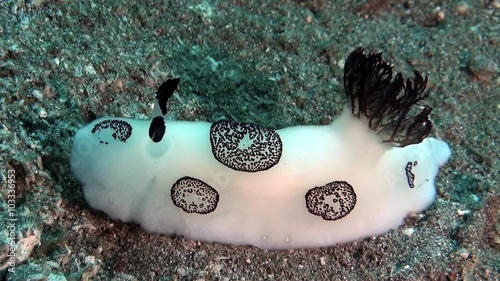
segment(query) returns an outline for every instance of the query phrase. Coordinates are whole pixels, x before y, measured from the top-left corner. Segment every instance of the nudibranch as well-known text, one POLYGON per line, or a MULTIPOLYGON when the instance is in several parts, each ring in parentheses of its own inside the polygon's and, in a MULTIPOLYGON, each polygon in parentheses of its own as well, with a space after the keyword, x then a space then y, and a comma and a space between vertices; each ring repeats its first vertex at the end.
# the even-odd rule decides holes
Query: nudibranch
POLYGON ((444 142, 428 136, 433 125, 428 118, 431 108, 419 104, 427 95, 426 89, 427 79, 415 70, 413 78, 404 79, 400 73, 393 76, 392 67, 378 54, 372 53, 365 55, 362 48, 358 48, 347 57, 344 69, 344 86, 348 102, 340 116, 329 125, 292 127, 274 130, 253 124, 225 121, 213 123, 203 122, 173 121, 167 118, 167 100, 176 92, 180 79, 169 79, 158 88, 152 120, 139 120, 109 117, 95 120, 75 133, 71 157, 71 170, 83 187, 83 193, 90 206, 122 221, 138 223, 147 231, 169 235, 181 235, 191 239, 235 245, 252 245, 265 249, 286 249, 323 247, 382 234, 401 225, 407 215, 422 211, 434 201, 436 194, 434 181, 439 168, 447 162, 451 153, 449 146, 444 142))

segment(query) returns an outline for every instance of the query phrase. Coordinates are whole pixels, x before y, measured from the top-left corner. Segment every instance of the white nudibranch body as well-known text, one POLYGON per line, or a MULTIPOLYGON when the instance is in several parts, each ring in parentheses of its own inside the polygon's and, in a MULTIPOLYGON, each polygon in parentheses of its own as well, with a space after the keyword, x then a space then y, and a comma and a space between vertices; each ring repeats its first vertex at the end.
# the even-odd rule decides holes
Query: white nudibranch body
MULTIPOLYGON (((157 97, 156 117, 152 120, 136 120, 124 118, 102 118, 94 121, 78 131, 75 136, 71 160, 72 171, 82 184, 85 198, 93 208, 103 211, 112 218, 140 224, 145 230, 157 233, 182 235, 192 239, 238 245, 252 245, 266 249, 283 249, 321 247, 381 234, 398 227, 409 213, 420 212, 432 203, 436 195, 434 183, 438 170, 449 158, 450 150, 447 144, 434 138, 426 138, 431 125, 427 118, 425 109, 413 119, 392 123, 371 117, 375 107, 366 108, 360 91, 369 91, 361 80, 382 79, 380 70, 391 69, 378 55, 363 56, 361 49, 356 49, 347 60, 345 83, 351 99, 360 99, 355 106, 346 107, 340 117, 329 125, 291 127, 275 131, 251 124, 223 121, 215 123, 166 120, 166 100, 177 89, 178 79, 169 80, 160 87, 157 97), (389 136, 388 142, 382 142, 380 131, 389 136), (396 147, 394 143, 404 143, 404 147, 396 147), (387 134, 388 127, 397 127, 392 131, 387 134), (360 111, 364 118, 356 116, 360 111)), ((404 90, 417 88, 419 73, 410 86, 404 85, 404 90)))

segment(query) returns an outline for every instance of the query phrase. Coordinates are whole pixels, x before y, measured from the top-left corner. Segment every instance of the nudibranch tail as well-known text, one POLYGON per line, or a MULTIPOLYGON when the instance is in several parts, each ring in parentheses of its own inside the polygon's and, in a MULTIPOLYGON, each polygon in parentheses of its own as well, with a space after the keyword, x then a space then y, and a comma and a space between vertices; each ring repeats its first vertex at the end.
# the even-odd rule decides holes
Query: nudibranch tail
POLYGON ((382 137, 384 142, 390 142, 402 147, 412 144, 420 143, 424 138, 428 136, 432 128, 432 124, 428 117, 431 111, 430 107, 424 105, 418 114, 411 110, 419 102, 428 96, 428 92, 425 91, 427 83, 427 77, 423 78, 419 71, 414 71, 415 77, 409 78, 405 81, 401 73, 397 73, 393 80, 392 66, 382 59, 381 53, 371 53, 367 56, 363 52, 363 48, 357 48, 347 58, 344 68, 344 87, 353 115, 361 119, 366 119, 369 128, 382 137))

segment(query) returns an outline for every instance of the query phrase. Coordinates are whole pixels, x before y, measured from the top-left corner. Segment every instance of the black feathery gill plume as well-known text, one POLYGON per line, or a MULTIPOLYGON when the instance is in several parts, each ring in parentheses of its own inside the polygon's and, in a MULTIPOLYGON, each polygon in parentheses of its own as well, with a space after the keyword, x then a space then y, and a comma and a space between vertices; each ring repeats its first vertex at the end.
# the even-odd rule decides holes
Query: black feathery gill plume
POLYGON ((413 107, 420 101, 426 98, 428 94, 425 90, 427 82, 427 77, 423 78, 418 71, 414 71, 415 77, 404 80, 401 73, 397 73, 393 80, 392 67, 382 59, 381 53, 371 53, 367 56, 363 52, 363 48, 358 48, 350 54, 345 63, 344 70, 344 87, 353 115, 362 120, 366 120, 370 129, 382 136, 384 142, 390 142, 403 147, 407 145, 419 143, 428 136, 432 128, 432 124, 428 117, 432 109, 424 104, 417 114, 413 107))

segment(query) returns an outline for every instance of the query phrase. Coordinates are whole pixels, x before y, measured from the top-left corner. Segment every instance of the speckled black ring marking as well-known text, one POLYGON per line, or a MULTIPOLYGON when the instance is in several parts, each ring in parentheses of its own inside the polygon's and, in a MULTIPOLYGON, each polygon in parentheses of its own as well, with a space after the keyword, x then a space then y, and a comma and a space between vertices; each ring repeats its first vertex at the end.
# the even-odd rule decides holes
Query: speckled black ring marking
POLYGON ((186 176, 181 178, 174 183, 171 189, 171 199, 176 206, 188 213, 207 214, 213 212, 217 207, 219 199, 219 195, 217 191, 201 180, 186 176))
POLYGON ((334 221, 342 218, 346 216, 354 209, 356 202, 356 195, 352 186, 348 183, 344 181, 334 181, 323 186, 311 188, 305 195, 306 206, 309 212, 314 215, 320 216, 325 220, 334 221))
POLYGON ((234 170, 248 172, 257 172, 269 169, 278 163, 282 154, 282 142, 278 133, 273 130, 269 129, 253 124, 223 121, 212 124, 210 131, 210 140, 214 157, 222 164, 234 170))
MULTIPOLYGON (((111 137, 116 140, 123 142, 126 142, 128 138, 132 135, 132 126, 128 122, 121 120, 105 120, 98 123, 94 126, 92 130, 92 134, 100 133, 102 130, 109 129, 113 130, 111 137)), ((100 139, 100 143, 105 144, 109 143, 100 139)))

